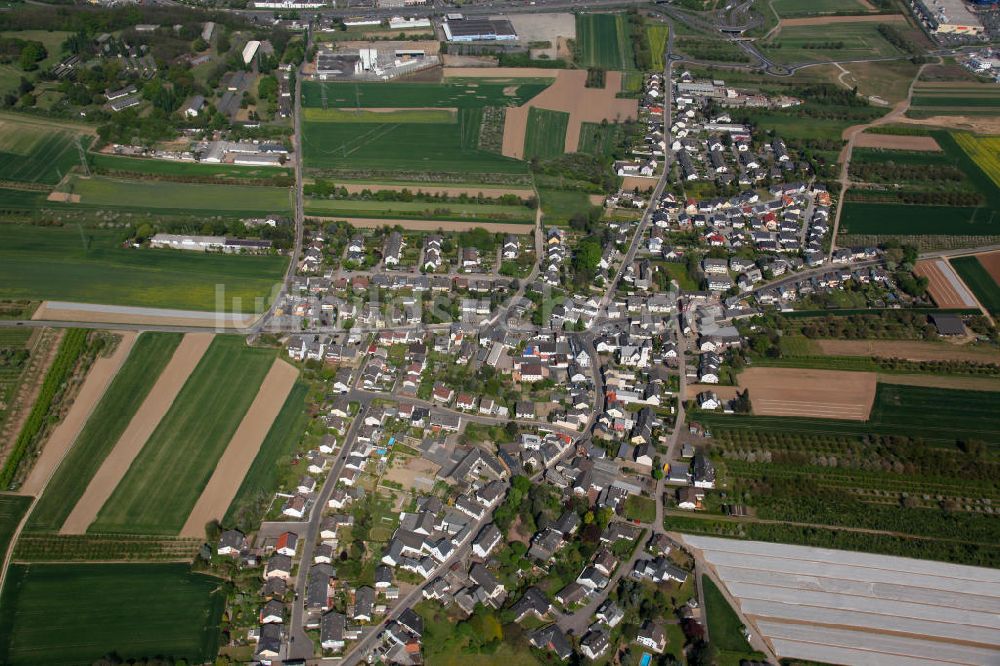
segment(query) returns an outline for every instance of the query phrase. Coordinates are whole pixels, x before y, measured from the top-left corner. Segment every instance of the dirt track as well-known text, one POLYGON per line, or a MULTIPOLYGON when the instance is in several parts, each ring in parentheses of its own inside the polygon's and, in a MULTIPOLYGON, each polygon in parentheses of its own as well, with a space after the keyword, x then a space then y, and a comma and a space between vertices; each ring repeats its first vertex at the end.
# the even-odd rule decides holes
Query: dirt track
POLYGON ((753 413, 757 415, 810 417, 864 421, 868 418, 875 395, 877 380, 876 373, 786 368, 761 368, 748 369, 739 375, 739 384, 742 389, 749 389, 753 413))
POLYGON ((980 263, 999 286, 1000 284, 1000 251, 993 252, 975 255, 980 263))
POLYGON ((928 290, 936 305, 941 308, 973 308, 978 306, 975 300, 947 261, 943 259, 933 259, 924 261, 918 261, 914 267, 914 273, 919 276, 926 277, 929 281, 928 290))
POLYGON ((444 194, 450 196, 459 196, 463 194, 470 196, 480 195, 495 198, 511 194, 524 198, 534 197, 534 191, 527 187, 519 188, 504 188, 469 186, 465 187, 457 186, 438 186, 417 184, 401 185, 385 185, 374 183, 369 185, 352 183, 353 184, 336 184, 337 187, 342 187, 352 194, 360 193, 366 189, 373 192, 381 190, 401 191, 405 189, 415 193, 419 191, 429 194, 444 194))
POLYGON ((895 150, 926 151, 933 151, 938 152, 942 150, 934 138, 930 136, 917 136, 861 133, 855 140, 855 147, 866 148, 875 148, 895 150))
POLYGON ((881 23, 897 23, 906 21, 905 17, 900 14, 888 15, 877 14, 873 15, 863 15, 837 16, 824 16, 784 19, 780 20, 780 27, 811 26, 820 26, 832 24, 847 23, 874 22, 881 23))
POLYGON ((432 220, 383 219, 373 218, 333 217, 325 217, 309 216, 310 218, 325 221, 345 221, 356 227, 363 228, 375 228, 399 226, 405 229, 424 231, 436 231, 440 229, 447 231, 464 231, 476 228, 483 228, 489 231, 500 233, 523 234, 534 234, 534 226, 530 224, 498 223, 492 222, 467 222, 432 220))
POLYGON ((898 340, 820 340, 816 341, 823 354, 833 356, 872 356, 886 358, 898 358, 919 361, 943 361, 947 360, 1000 363, 1000 353, 989 349, 954 345, 944 342, 904 341, 898 340))
POLYGON ((282 407, 298 376, 298 369, 279 358, 272 365, 255 398, 219 460, 213 473, 188 517, 180 533, 181 537, 204 537, 205 525, 213 519, 222 519, 258 452, 263 441, 282 407))
POLYGON ((636 99, 620 99, 615 96, 621 90, 622 72, 610 71, 606 73, 605 89, 586 88, 587 70, 558 70, 558 75, 554 83, 524 105, 506 109, 502 152, 505 156, 522 159, 529 112, 530 107, 559 111, 569 112, 570 116, 564 143, 564 153, 577 152, 582 122, 599 123, 604 120, 618 122, 637 118, 638 104, 636 99))
POLYGON ((121 339, 113 353, 108 357, 96 359, 90 369, 66 416, 51 433, 20 492, 31 495, 37 495, 41 493, 52 475, 76 440, 100 399, 128 356, 137 337, 136 332, 120 332, 121 339))
POLYGON ((101 508, 113 492, 171 405, 186 381, 206 351, 214 336, 206 333, 186 334, 167 365, 112 450, 90 482, 86 490, 70 514, 60 530, 60 534, 83 534, 94 520, 101 508))

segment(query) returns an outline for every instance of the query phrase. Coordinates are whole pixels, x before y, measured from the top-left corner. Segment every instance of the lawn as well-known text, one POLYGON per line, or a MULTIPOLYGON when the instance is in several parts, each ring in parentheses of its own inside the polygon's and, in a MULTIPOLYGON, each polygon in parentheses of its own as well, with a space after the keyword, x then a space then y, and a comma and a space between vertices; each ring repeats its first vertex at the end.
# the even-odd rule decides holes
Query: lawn
POLYGON ((95 663, 111 653, 122 660, 138 660, 155 657, 199 663, 214 660, 219 642, 219 627, 225 600, 219 590, 220 580, 191 572, 187 564, 36 564, 11 566, 0 603, 0 663, 13 666, 24 665, 72 666, 95 663))
POLYGON ((411 124, 387 123, 304 123, 303 156, 306 168, 318 170, 349 170, 354 173, 376 170, 412 173, 485 173, 526 174, 527 164, 478 148, 482 113, 474 108, 461 111, 458 124, 415 123, 411 124))
POLYGON ((668 275, 670 279, 676 280, 681 290, 688 291, 697 291, 699 286, 687 270, 686 264, 677 262, 664 262, 657 264, 657 269, 663 271, 668 275))
POLYGON ((256 298, 270 297, 276 284, 281 280, 288 259, 276 256, 234 256, 163 250, 138 250, 120 247, 124 237, 119 231, 71 226, 56 227, 2 225, 0 231, 0 299, 55 299, 81 302, 212 311, 216 306, 216 287, 223 284, 227 300, 240 297, 243 311, 250 311, 256 298))
POLYGON ((921 438, 930 443, 953 445, 956 440, 977 439, 997 447, 1000 443, 1000 392, 990 392, 884 384, 879 383, 874 404, 868 423, 821 419, 789 417, 737 416, 704 413, 693 418, 712 428, 807 435, 829 434, 850 437, 862 437, 868 434, 889 435, 908 435, 921 438))
MULTIPOLYGON (((63 31, 33 30, 25 30, 21 31, 7 31, 0 33, 3 38, 15 38, 27 41, 39 41, 46 47, 47 57, 38 63, 39 71, 43 71, 58 63, 61 58, 61 46, 72 33, 63 31)), ((7 64, 0 64, 0 93, 6 93, 15 89, 24 73, 18 65, 15 57, 14 62, 7 64)), ((8 5, 2 8, 8 12, 14 8, 8 5)))
POLYGON ((875 22, 833 23, 822 26, 784 26, 774 38, 761 45, 765 54, 779 63, 791 63, 858 59, 884 57, 898 55, 903 53, 890 43, 879 33, 875 22))
POLYGON ((29 496, 0 494, 0 559, 4 556, 18 525, 33 499, 29 496))
POLYGON ((250 517, 257 512, 260 505, 266 506, 278 484, 278 466, 283 459, 290 456, 309 418, 305 410, 305 402, 309 386, 303 382, 296 382, 263 442, 259 451, 242 483, 232 501, 223 519, 225 525, 240 525, 248 521, 250 529, 254 527, 250 517))
MULTIPOLYGON (((865 14, 868 8, 858 0, 811 0, 807 2, 800 0, 771 0, 770 3, 774 10, 782 18, 796 18, 816 16, 835 13, 841 14, 854 11, 860 14, 865 14)), ((766 11, 765 7, 762 11, 766 11)))
POLYGON ((88 531, 93 533, 116 532, 139 534, 175 534, 179 532, 213 472, 218 461, 254 398, 274 359, 274 350, 248 348, 244 338, 235 336, 217 336, 115 490, 88 531))
POLYGON ((487 106, 519 106, 525 103, 547 88, 549 84, 536 82, 518 84, 481 82, 410 83, 404 82, 346 83, 305 81, 302 85, 303 107, 328 108, 377 108, 381 109, 476 108, 487 106))
POLYGON ((710 643, 722 652, 735 652, 743 654, 748 654, 754 652, 743 635, 742 624, 738 616, 728 602, 723 594, 711 579, 704 575, 701 578, 710 643))
POLYGON ((576 60, 579 67, 593 67, 614 70, 635 69, 635 61, 630 37, 628 33, 628 17, 618 14, 578 14, 576 18, 576 60))
POLYGON ((48 184, 54 185, 76 165, 80 164, 80 155, 75 142, 78 137, 85 149, 91 141, 90 136, 48 123, 36 122, 33 118, 2 114, 0 118, 0 180, 48 184))
POLYGON ((650 498, 636 495, 632 495, 627 498, 625 506, 624 515, 628 520, 637 520, 643 523, 654 523, 656 516, 656 507, 655 500, 650 498))
POLYGON ((465 221, 469 220, 524 223, 534 223, 535 212, 526 206, 492 204, 382 201, 326 199, 305 199, 305 211, 307 215, 400 219, 427 219, 465 221))
POLYGON ((965 283, 972 291, 981 304, 995 317, 1000 316, 1000 287, 975 256, 952 259, 950 262, 965 283))
POLYGON ((1000 235, 1000 222, 996 218, 997 211, 986 207, 936 206, 912 205, 889 203, 864 203, 850 200, 849 194, 843 210, 840 233, 849 234, 895 235, 1000 235))
POLYGON ((574 216, 588 217, 596 207, 591 204, 587 193, 577 190, 566 190, 539 188, 539 195, 540 204, 543 212, 544 224, 567 225, 574 216))
POLYGON ((157 333, 147 332, 140 335, 124 364, 94 409, 82 431, 51 479, 31 515, 27 530, 58 531, 86 489, 95 473, 104 462, 172 356, 182 337, 181 333, 157 333))
POLYGON ((221 179, 271 179, 279 176, 292 177, 292 170, 287 168, 244 166, 136 158, 96 153, 92 153, 87 156, 92 169, 114 172, 146 174, 155 176, 198 177, 217 177, 221 179))
POLYGON ((581 127, 578 152, 599 156, 611 156, 620 142, 624 132, 622 125, 615 123, 602 124, 584 122, 581 127))
POLYGON ((533 107, 529 109, 527 129, 525 136, 524 151, 524 159, 548 159, 560 156, 564 153, 565 139, 569 121, 570 113, 548 110, 533 107))
POLYGON ((96 176, 88 178, 75 176, 63 190, 80 196, 80 203, 70 206, 106 209, 124 209, 136 211, 154 211, 166 213, 261 216, 271 213, 289 214, 291 210, 291 193, 290 188, 241 185, 196 184, 160 181, 135 181, 109 177, 96 176))

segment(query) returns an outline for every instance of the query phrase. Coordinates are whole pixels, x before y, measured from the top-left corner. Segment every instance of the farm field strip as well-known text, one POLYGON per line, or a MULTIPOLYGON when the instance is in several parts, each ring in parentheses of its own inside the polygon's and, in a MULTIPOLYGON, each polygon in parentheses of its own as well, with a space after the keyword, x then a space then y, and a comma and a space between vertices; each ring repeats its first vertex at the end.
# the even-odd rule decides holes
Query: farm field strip
POLYGON ((0 662, 14 666, 44 664, 51 666, 75 666, 99 661, 107 654, 114 653, 123 659, 143 659, 165 655, 195 663, 212 661, 218 648, 220 622, 225 601, 217 578, 190 572, 188 564, 33 564, 12 566, 0 602, 0 662))
POLYGON ((1000 222, 997 218, 997 211, 986 207, 914 205, 890 203, 864 203, 851 200, 849 193, 843 209, 841 231, 845 234, 863 234, 912 236, 927 235, 975 235, 990 236, 1000 233, 1000 222))
POLYGON ((244 338, 235 336, 216 336, 174 401, 88 529, 91 533, 112 532, 177 535, 209 480, 224 450, 245 415, 274 359, 274 350, 248 348, 244 338))
POLYGON ((440 194, 457 197, 464 194, 471 197, 480 196, 496 198, 512 194, 526 199, 534 196, 534 190, 526 186, 481 186, 473 184, 467 185, 430 185, 416 181, 409 183, 353 182, 337 179, 336 186, 345 188, 350 194, 356 194, 366 191, 376 192, 382 190, 420 192, 433 195, 440 194))
POLYGON ((201 177, 208 176, 237 179, 265 179, 280 176, 292 177, 292 170, 282 167, 263 167, 153 159, 154 158, 138 158, 100 153, 89 153, 88 160, 94 169, 116 172, 146 174, 157 176, 197 176, 201 177))
POLYGON ((32 511, 26 530, 59 530, 85 491, 89 482, 117 441, 181 341, 181 334, 145 332, 139 336, 127 358, 90 414, 86 424, 48 482, 32 511))
POLYGON ((302 85, 303 108, 415 109, 422 110, 431 109, 480 108, 486 106, 509 106, 523 104, 546 88, 548 83, 495 83, 480 81, 469 83, 447 81, 442 83, 375 82, 371 83, 340 83, 305 81, 302 85))
POLYGON ((523 155, 525 159, 550 159, 563 154, 566 141, 566 134, 569 123, 570 113, 531 107, 528 113, 527 128, 524 139, 523 155))
MULTIPOLYGON (((862 133, 855 138, 855 149, 860 148, 883 149, 902 151, 917 151, 940 152, 941 148, 933 136, 917 136, 862 133)), ((852 152, 852 163, 855 156, 852 152)))
POLYGON ((526 221, 522 223, 514 222, 466 221, 462 222, 452 220, 430 219, 374 218, 365 218, 338 216, 317 218, 323 221, 344 221, 355 227, 375 229, 385 226, 399 226, 403 229, 425 231, 465 231, 477 228, 482 228, 495 233, 529 234, 533 233, 535 223, 526 221))
POLYGON ((973 161, 991 180, 995 186, 1000 187, 1000 137, 993 136, 989 137, 976 136, 971 133, 951 133, 952 138, 973 161))
POLYGON ((938 259, 934 260, 920 261, 914 266, 914 274, 929 279, 928 290, 936 305, 941 308, 971 308, 978 307, 975 299, 955 273, 951 266, 946 260, 938 259))
POLYGON ((64 534, 83 534, 94 521, 100 510, 117 487, 207 351, 214 337, 210 334, 195 333, 185 335, 130 420, 127 426, 117 439, 113 447, 90 480, 85 490, 73 507, 59 531, 64 534))
POLYGON ((274 286, 281 281, 288 258, 273 256, 239 256, 163 250, 141 250, 120 247, 125 235, 116 230, 77 226, 47 227, 10 224, 4 226, 4 242, 0 249, 0 298, 39 300, 59 298, 67 301, 216 312, 217 284, 224 285, 227 308, 236 306, 230 299, 240 298, 241 311, 252 309, 256 298, 270 298, 274 286))
POLYGON ((952 259, 952 264, 986 310, 993 316, 1000 315, 1000 287, 993 276, 987 270, 978 256, 971 256, 952 259))
POLYGON ((964 361, 994 363, 1000 363, 1000 353, 987 347, 979 347, 959 346, 944 342, 893 340, 834 340, 822 339, 814 341, 822 354, 833 356, 856 356, 890 358, 901 358, 916 361, 964 361))
POLYGON ((749 391, 753 412, 761 416, 810 416, 820 418, 866 420, 874 400, 876 392, 876 378, 873 373, 783 368, 750 368, 739 375, 739 387, 749 391))
POLYGON ((404 123, 417 124, 422 123, 445 124, 452 124, 457 123, 457 109, 441 108, 415 109, 370 109, 314 108, 310 107, 303 110, 303 120, 310 122, 363 123, 404 123))
POLYGON ((595 67, 611 70, 635 69, 634 57, 626 25, 627 17, 615 14, 578 14, 576 29, 577 50, 580 52, 578 64, 582 67, 595 67))
POLYGON ((60 423, 55 427, 44 443, 40 454, 33 464, 31 471, 21 489, 26 494, 38 496, 43 491, 69 451, 77 441, 86 424, 101 399, 129 356, 137 337, 137 333, 129 331, 119 332, 121 338, 112 354, 94 361, 88 372, 67 413, 60 423))
POLYGON ((401 218, 408 219, 423 216, 434 219, 446 219, 453 218, 457 221, 476 219, 506 221, 533 222, 535 212, 526 206, 509 205, 420 201, 413 202, 331 199, 305 199, 306 214, 331 217, 341 215, 357 217, 401 218))
POLYGON ((276 359, 264 379, 257 394, 225 449, 204 489, 199 497, 180 532, 180 536, 196 538, 203 536, 206 524, 212 520, 221 520, 234 498, 252 464, 260 450, 263 442, 284 404, 298 377, 297 368, 280 359, 276 359))
POLYGON ((22 115, 2 114, 0 118, 0 180, 18 181, 54 185, 80 161, 75 141, 79 140, 85 149, 90 143, 92 129, 76 129, 75 125, 50 122, 22 115))
POLYGON ((807 4, 803 3, 799 0, 772 0, 771 4, 775 12, 782 18, 790 18, 802 16, 813 16, 831 13, 854 11, 860 13, 871 10, 871 6, 862 0, 849 0, 845 3, 838 0, 813 0, 807 4))
POLYGON ((5 560, 7 549, 12 545, 11 540, 25 513, 32 503, 32 498, 26 495, 19 495, 2 493, 0 497, 0 567, 5 560))
POLYGON ((78 176, 71 179, 68 185, 62 186, 65 190, 80 197, 80 204, 68 204, 75 208, 83 206, 102 208, 177 211, 208 211, 234 214, 245 213, 258 216, 267 213, 289 213, 291 209, 290 188, 278 187, 179 183, 166 181, 153 182, 128 180, 101 176, 83 177, 78 176))

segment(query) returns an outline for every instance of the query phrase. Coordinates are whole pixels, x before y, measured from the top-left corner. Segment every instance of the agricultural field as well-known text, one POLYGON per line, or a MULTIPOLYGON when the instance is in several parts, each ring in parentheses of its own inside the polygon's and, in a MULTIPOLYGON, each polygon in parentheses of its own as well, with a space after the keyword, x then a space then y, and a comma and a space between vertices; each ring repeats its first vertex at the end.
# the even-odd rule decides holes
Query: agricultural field
POLYGON ((36 531, 58 531, 86 489, 96 471, 104 462, 144 400, 181 341, 181 333, 142 333, 125 362, 94 409, 82 431, 51 479, 31 515, 26 529, 36 531))
POLYGON ((599 156, 612 156, 621 142, 625 130, 621 124, 613 123, 603 124, 586 122, 581 124, 580 137, 578 148, 578 152, 599 156))
POLYGON ((587 217, 595 213, 595 208, 599 211, 599 207, 595 207, 590 201, 588 194, 578 190, 564 190, 541 187, 539 191, 539 199, 544 223, 560 226, 567 226, 573 217, 578 216, 587 217))
POLYGON ((302 84, 303 108, 327 109, 331 108, 394 109, 456 109, 481 108, 487 106, 518 106, 527 102, 548 86, 546 82, 507 83, 450 81, 441 83, 408 83, 404 82, 374 83, 338 83, 307 81, 302 84))
POLYGON ((712 414, 699 414, 696 419, 715 429, 769 432, 774 434, 819 435, 836 435, 850 437, 862 437, 869 434, 882 435, 909 435, 922 437, 928 443, 952 446, 957 439, 978 439, 1000 450, 1000 393, 991 393, 884 384, 879 383, 874 403, 868 422, 854 422, 825 419, 787 417, 755 417, 712 414))
POLYGON ((354 173, 372 171, 400 173, 502 174, 527 175, 527 166, 522 162, 478 148, 483 112, 475 109, 464 109, 458 116, 458 122, 451 124, 425 123, 303 123, 303 157, 306 168, 321 173, 340 170, 354 173))
POLYGON ((821 27, 814 25, 783 25, 777 35, 761 45, 765 54, 779 63, 792 63, 873 58, 901 55, 901 51, 885 39, 878 31, 876 22, 836 22, 821 27))
POLYGON ((987 175, 995 186, 1000 187, 1000 137, 993 136, 987 137, 974 135, 969 133, 952 133, 951 136, 957 144, 973 161, 982 172, 987 175))
POLYGON ((978 256, 954 258, 950 262, 966 285, 971 289, 979 302, 995 317, 1000 316, 1000 286, 981 261, 978 256))
POLYGON ((70 204, 74 209, 79 207, 186 214, 205 214, 235 216, 260 216, 273 213, 288 215, 291 211, 291 190, 286 187, 275 187, 234 185, 198 184, 170 182, 137 181, 98 176, 88 177, 75 176, 60 190, 79 197, 79 203, 70 204))
POLYGON ((8 410, 29 359, 28 343, 32 332, 30 329, 0 329, 0 406, 0 425, 4 422, 8 410))
POLYGON ((250 529, 256 525, 278 485, 278 467, 292 452, 308 421, 308 416, 305 410, 305 403, 308 392, 308 385, 300 381, 293 388, 267 434, 250 468, 245 476, 222 521, 225 525, 238 525, 250 529))
POLYGON ((649 43, 651 53, 653 57, 654 64, 660 63, 666 50, 669 32, 669 27, 664 24, 649 22, 646 26, 647 39, 649 43))
POLYGON ((876 392, 876 378, 874 373, 788 368, 750 368, 739 374, 739 387, 750 392, 754 414, 765 416, 779 416, 812 417, 866 421, 876 392))
POLYGON ((337 108, 315 108, 311 107, 303 109, 303 119, 308 122, 359 123, 426 123, 437 124, 457 122, 457 110, 447 108, 370 110, 354 108, 349 109, 337 108))
POLYGON ((229 299, 238 298, 244 311, 252 309, 255 298, 268 298, 284 273, 287 258, 275 256, 233 256, 162 250, 138 250, 121 247, 124 236, 120 231, 75 226, 55 227, 4 225, 3 243, 0 247, 0 299, 55 299, 92 303, 199 310, 213 310, 216 306, 216 284, 224 285, 228 308, 236 305, 229 299))
POLYGON ((525 134, 524 159, 548 159, 560 156, 564 153, 565 138, 570 116, 568 112, 553 111, 533 107, 529 109, 527 130, 525 134))
POLYGON ((843 209, 841 224, 841 234, 899 235, 905 236, 936 235, 982 235, 986 236, 1000 234, 1000 221, 996 215, 997 211, 981 207, 957 206, 953 207, 861 202, 853 200, 850 193, 843 209))
POLYGON ((62 125, 49 121, 8 114, 0 114, 0 181, 12 181, 55 185, 75 166, 80 164, 80 152, 75 141, 80 140, 80 146, 85 150, 93 138, 82 131, 74 131, 72 124, 62 125))
POLYGON ((175 534, 181 529, 213 472, 218 461, 255 397, 274 359, 274 350, 250 349, 241 337, 217 336, 100 512, 88 531, 92 533, 175 534), (172 479, 170 483, 161 483, 164 478, 172 479))
POLYGON ((224 596, 219 590, 220 580, 202 574, 190 573, 188 564, 34 564, 11 566, 0 603, 0 662, 13 666, 40 664, 72 666, 97 662, 110 653, 127 660, 167 656, 192 663, 211 661, 216 656, 224 596))
POLYGON ((223 164, 214 164, 127 157, 100 153, 90 153, 87 158, 92 170, 120 174, 139 174, 153 176, 185 178, 185 177, 216 178, 223 180, 261 179, 262 180, 280 177, 292 178, 292 169, 271 167, 242 166, 223 164))
POLYGON ((977 82, 920 82, 915 86, 911 104, 905 115, 914 118, 922 118, 941 115, 978 116, 995 116, 1000 108, 1000 90, 989 84, 977 82))
POLYGON ((307 215, 331 217, 358 217, 396 219, 422 219, 465 221, 471 220, 522 223, 534 223, 535 211, 526 206, 491 204, 436 202, 411 202, 337 199, 305 199, 305 211, 307 215))
POLYGON ((576 62, 581 67, 592 67, 610 70, 626 70, 635 68, 635 59, 628 30, 628 17, 618 14, 578 14, 576 28, 576 62))
POLYGON ((10 546, 12 538, 20 522, 32 501, 31 497, 19 495, 0 494, 0 562, 6 554, 6 549, 10 546))
POLYGON ((848 0, 844 3, 840 0, 815 0, 805 3, 800 0, 771 0, 770 4, 773 9, 782 19, 811 17, 827 14, 853 12, 861 14, 869 10, 868 6, 860 0, 848 0))

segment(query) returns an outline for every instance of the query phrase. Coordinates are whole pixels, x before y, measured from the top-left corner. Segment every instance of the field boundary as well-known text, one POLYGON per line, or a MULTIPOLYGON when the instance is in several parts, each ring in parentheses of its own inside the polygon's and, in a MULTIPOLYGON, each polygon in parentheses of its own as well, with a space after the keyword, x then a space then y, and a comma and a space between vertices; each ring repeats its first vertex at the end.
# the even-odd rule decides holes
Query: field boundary
POLYGON ((60 529, 60 534, 84 534, 139 454, 211 344, 215 335, 203 333, 187 333, 154 385, 114 447, 93 477, 87 488, 60 529))

